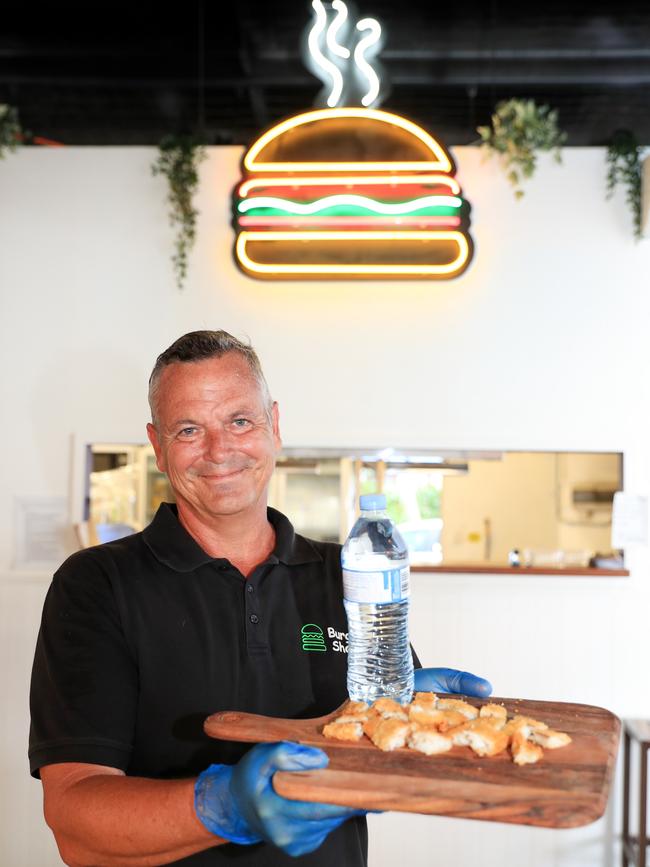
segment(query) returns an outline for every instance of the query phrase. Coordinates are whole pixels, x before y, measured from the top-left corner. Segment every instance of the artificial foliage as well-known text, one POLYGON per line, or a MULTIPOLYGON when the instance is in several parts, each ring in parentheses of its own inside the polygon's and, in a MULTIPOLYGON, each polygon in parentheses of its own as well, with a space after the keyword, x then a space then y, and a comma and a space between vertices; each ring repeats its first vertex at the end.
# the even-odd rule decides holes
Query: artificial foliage
POLYGON ((545 105, 537 105, 533 100, 511 99, 498 103, 491 118, 491 125, 478 127, 477 131, 481 137, 481 145, 490 155, 497 154, 503 162, 508 179, 515 189, 515 198, 520 198, 525 194, 521 188, 522 181, 531 178, 535 171, 538 152, 553 151, 557 162, 561 162, 561 148, 566 140, 566 134, 558 128, 558 112, 545 105))
POLYGON ((152 167, 153 176, 163 175, 168 181, 168 193, 167 200, 170 207, 169 217, 171 225, 176 228, 175 251, 172 259, 178 288, 183 289, 187 276, 189 254, 195 241, 198 212, 193 205, 193 198, 199 186, 198 166, 205 157, 205 148, 190 136, 167 136, 159 143, 159 153, 152 167))
POLYGON ((19 121, 17 109, 7 104, 0 104, 0 159, 4 158, 8 152, 15 151, 22 139, 22 129, 19 121))
POLYGON ((624 186, 626 191, 626 200, 631 211, 633 222, 635 239, 640 239, 641 235, 642 203, 642 175, 641 148, 634 134, 627 130, 620 130, 615 133, 608 146, 606 155, 607 167, 607 198, 611 198, 616 188, 619 184, 624 186))

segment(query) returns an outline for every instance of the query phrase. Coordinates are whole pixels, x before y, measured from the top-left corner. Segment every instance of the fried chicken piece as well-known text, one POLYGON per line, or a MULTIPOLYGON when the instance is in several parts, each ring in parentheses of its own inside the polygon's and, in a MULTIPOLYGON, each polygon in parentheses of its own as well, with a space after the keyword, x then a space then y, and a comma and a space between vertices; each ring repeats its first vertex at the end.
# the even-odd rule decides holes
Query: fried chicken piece
POLYGON ((369 710, 369 706, 367 703, 348 699, 341 708, 341 715, 356 715, 365 713, 369 710))
POLYGON ((530 717, 522 715, 515 715, 510 721, 515 728, 520 728, 523 726, 529 727, 532 731, 533 729, 540 730, 544 730, 548 729, 548 725, 545 723, 530 717))
POLYGON ((367 720, 368 716, 367 714, 344 714, 332 720, 337 724, 352 723, 359 723, 363 724, 367 720))
POLYGON ((363 724, 363 730, 365 735, 372 740, 375 731, 380 724, 384 719, 381 715, 374 711, 363 724))
POLYGON ((341 722, 336 720, 324 726, 322 732, 325 737, 345 741, 357 741, 361 739, 363 735, 363 723, 359 721, 349 722, 341 722))
POLYGON ((507 711, 504 706, 492 703, 488 703, 480 708, 479 715, 480 718, 484 719, 497 728, 501 729, 506 725, 507 719, 507 711))
POLYGON ((373 732, 371 739, 373 743, 383 751, 391 751, 405 746, 407 737, 410 731, 410 726, 408 722, 393 718, 388 719, 382 719, 373 732))
POLYGON ((412 726, 407 743, 410 748, 421 752, 427 755, 435 755, 446 752, 452 748, 453 744, 452 739, 447 735, 440 733, 435 726, 417 725, 412 726))
POLYGON ((367 703, 348 700, 342 707, 338 716, 333 721, 337 723, 358 722, 362 723, 366 721, 373 712, 367 703))
POLYGON ((443 710, 441 713, 441 717, 435 723, 438 729, 442 734, 462 725, 468 721, 466 716, 457 710, 443 710))
POLYGON ((521 730, 515 732, 512 737, 511 750, 514 762, 518 765, 531 764, 535 763, 542 757, 543 751, 540 746, 532 743, 527 739, 521 730))
POLYGON ((517 715, 506 723, 504 729, 512 739, 516 733, 521 733, 525 739, 529 739, 531 731, 543 731, 548 729, 548 725, 532 718, 521 715, 517 715))
POLYGON ((573 741, 568 734, 547 728, 544 730, 531 730, 528 740, 546 749, 556 749, 567 745, 573 741))
POLYGON ((437 704, 438 698, 436 694, 432 692, 416 692, 411 705, 415 704, 425 706, 436 706, 437 704))
POLYGON ((496 729, 488 720, 475 719, 461 725, 452 730, 449 735, 455 745, 468 746, 479 756, 495 756, 507 748, 509 741, 509 736, 502 730, 496 729))
POLYGON ((438 710, 433 704, 426 704, 414 702, 408 707, 408 715, 409 721, 424 725, 435 725, 445 717, 445 711, 438 710))
POLYGON ((456 711, 462 714, 467 719, 475 719, 478 715, 478 710, 472 705, 462 700, 445 698, 439 698, 437 704, 438 709, 456 711))
POLYGON ((393 719, 405 721, 408 719, 408 713, 406 708, 392 699, 388 698, 380 698, 375 701, 372 706, 384 719, 393 719))
POLYGON ((439 715, 437 708, 437 697, 435 693, 425 692, 418 692, 409 706, 407 706, 409 720, 425 725, 430 724, 434 724, 439 715))

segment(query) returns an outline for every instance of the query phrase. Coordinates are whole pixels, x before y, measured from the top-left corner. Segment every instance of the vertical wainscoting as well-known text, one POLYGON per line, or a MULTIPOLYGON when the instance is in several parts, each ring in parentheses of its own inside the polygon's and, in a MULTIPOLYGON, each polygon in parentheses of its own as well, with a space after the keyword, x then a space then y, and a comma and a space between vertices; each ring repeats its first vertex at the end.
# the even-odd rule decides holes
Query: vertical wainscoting
POLYGON ((41 783, 29 777, 27 753, 29 722, 28 695, 34 648, 39 626, 43 601, 50 581, 50 576, 14 572, 0 575, 0 683, 2 687, 2 699, 0 703, 0 771, 3 782, 0 788, 0 864, 10 867, 54 867, 62 864, 53 838, 43 819, 41 783))

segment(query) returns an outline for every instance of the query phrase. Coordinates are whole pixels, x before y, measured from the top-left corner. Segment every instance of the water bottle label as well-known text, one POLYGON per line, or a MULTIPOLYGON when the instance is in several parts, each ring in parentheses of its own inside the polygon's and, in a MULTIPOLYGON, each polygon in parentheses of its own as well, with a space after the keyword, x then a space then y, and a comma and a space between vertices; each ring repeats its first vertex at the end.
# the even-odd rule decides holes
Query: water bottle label
POLYGON ((344 596, 346 600, 359 603, 385 604, 403 601, 410 596, 409 579, 409 566, 404 567, 380 571, 358 571, 343 569, 344 596))

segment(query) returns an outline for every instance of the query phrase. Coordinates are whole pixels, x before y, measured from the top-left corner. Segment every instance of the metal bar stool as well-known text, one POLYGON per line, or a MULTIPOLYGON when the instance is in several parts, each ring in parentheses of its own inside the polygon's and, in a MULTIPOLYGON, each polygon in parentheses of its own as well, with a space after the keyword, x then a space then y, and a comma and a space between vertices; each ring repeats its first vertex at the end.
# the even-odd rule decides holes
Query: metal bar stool
POLYGON ((647 848, 650 843, 647 836, 647 787, 648 749, 650 745, 650 720, 625 720, 623 724, 624 736, 624 755, 622 867, 647 867, 647 848), (630 835, 630 795, 631 783, 630 766, 632 740, 639 744, 638 836, 630 835))

